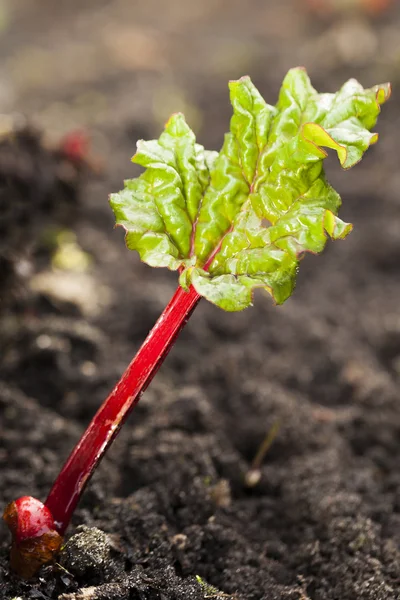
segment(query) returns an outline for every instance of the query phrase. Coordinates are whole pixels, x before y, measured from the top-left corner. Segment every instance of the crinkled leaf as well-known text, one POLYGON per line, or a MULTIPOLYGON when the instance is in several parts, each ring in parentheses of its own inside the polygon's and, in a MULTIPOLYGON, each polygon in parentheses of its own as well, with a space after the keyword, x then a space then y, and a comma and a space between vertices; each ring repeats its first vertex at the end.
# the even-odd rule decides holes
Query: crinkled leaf
POLYGON ((255 288, 265 288, 280 305, 293 292, 299 260, 304 252, 320 253, 329 235, 332 239, 343 239, 353 227, 336 217, 342 200, 326 181, 322 165, 329 147, 335 151, 343 168, 348 169, 359 161, 369 146, 377 141, 378 135, 369 131, 374 127, 382 105, 391 94, 388 84, 364 90, 356 80, 350 80, 335 94, 319 94, 312 86, 305 70, 299 68, 290 70, 284 81, 275 108, 266 103, 248 77, 229 83, 233 113, 230 129, 220 153, 208 152, 195 142, 195 137, 180 113, 172 116, 159 140, 138 143, 138 151, 132 160, 147 169, 139 178, 127 181, 123 191, 110 197, 117 223, 125 228, 128 248, 137 250, 144 261, 153 266, 163 266, 181 270, 180 283, 185 288, 192 284, 199 294, 227 311, 241 310, 249 305, 255 288))
POLYGON ((110 196, 111 205, 116 217, 116 223, 126 229, 126 241, 128 248, 138 251, 142 260, 152 266, 174 269, 195 263, 195 258, 190 256, 193 225, 197 216, 200 203, 209 184, 210 170, 218 153, 205 151, 201 145, 195 143, 195 136, 186 123, 182 114, 174 114, 167 123, 164 131, 159 140, 139 141, 137 151, 132 161, 146 168, 145 172, 138 178, 125 181, 124 191, 110 196))

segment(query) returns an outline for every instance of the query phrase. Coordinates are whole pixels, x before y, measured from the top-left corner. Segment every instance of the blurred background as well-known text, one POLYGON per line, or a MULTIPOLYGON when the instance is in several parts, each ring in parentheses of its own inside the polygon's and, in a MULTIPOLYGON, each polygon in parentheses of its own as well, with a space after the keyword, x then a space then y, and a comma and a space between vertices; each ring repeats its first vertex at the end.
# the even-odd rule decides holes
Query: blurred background
MULTIPOLYGON (((176 287, 176 274, 148 268, 124 247, 122 231, 115 231, 106 195, 121 188, 123 180, 138 173, 130 161, 138 139, 157 137, 171 112, 183 111, 199 142, 218 151, 231 116, 227 80, 249 74, 269 104, 275 104, 282 79, 290 67, 304 65, 318 91, 334 92, 351 76, 367 87, 391 80, 394 92, 378 123, 379 140, 359 166, 344 174, 332 156, 327 162, 328 176, 344 199, 341 217, 356 226, 346 242, 330 243, 322 257, 304 257, 295 294, 283 307, 273 307, 269 297, 258 293, 254 308, 230 316, 203 301, 94 479, 75 521, 118 531, 117 498, 127 498, 145 486, 161 486, 168 501, 186 507, 177 526, 164 504, 156 508, 175 533, 196 524, 208 539, 190 487, 193 481, 228 481, 231 495, 227 544, 218 545, 218 561, 211 553, 196 551, 181 570, 184 575, 202 574, 213 584, 249 600, 274 589, 280 598, 297 598, 300 572, 312 598, 354 599, 366 581, 363 598, 397 598, 400 533, 400 417, 398 399, 400 371, 400 178, 399 159, 400 1, 391 0, 0 0, 0 502, 28 493, 44 498, 63 460, 153 324, 176 287), (254 495, 243 487, 244 476, 266 435, 280 422, 279 432, 265 459, 261 480, 254 495), (362 559, 352 563, 353 542, 362 559), (265 566, 272 555, 275 567, 265 566), (246 563, 248 579, 240 569, 246 563), (187 494, 176 499, 179 488, 187 494)), ((1 528, 0 570, 6 563, 8 536, 1 528)), ((195 491, 199 498, 206 493, 202 482, 195 491)))
MULTIPOLYGON (((395 87, 400 74, 400 6, 396 0, 207 0, 200 2, 145 0, 72 0, 68 2, 47 0, 0 0, 0 133, 28 126, 42 136, 41 145, 53 149, 63 147, 63 136, 71 132, 78 132, 67 144, 87 161, 94 177, 85 177, 85 201, 97 210, 91 217, 113 224, 106 200, 107 194, 120 188, 123 179, 136 173, 129 161, 138 139, 157 137, 170 113, 183 111, 201 143, 211 149, 219 149, 230 119, 227 80, 249 74, 269 103, 275 103, 283 75, 292 66, 305 65, 315 87, 322 91, 334 91, 350 77, 356 77, 366 87, 390 80, 395 87)), ((376 150, 378 157, 359 176, 357 169, 346 175, 346 189, 362 194, 379 188, 379 194, 393 198, 399 188, 400 178, 397 167, 396 132, 400 114, 393 100, 385 109, 386 117, 378 126, 383 138, 376 150)), ((0 245, 0 277, 5 278, 10 268, 1 266, 1 248, 11 243, 3 231, 3 241, 0 245)), ((69 167, 64 166, 63 178, 80 187, 69 167)), ((328 171, 335 185, 338 166, 333 160, 328 171)), ((53 223, 64 223, 58 210, 53 223)), ((5 177, 11 165, 5 155, 5 177)))
POLYGON ((273 104, 283 76, 291 66, 305 65, 318 90, 333 91, 350 76, 355 76, 366 86, 391 79, 396 84, 400 67, 399 4, 393 0, 209 0, 198 2, 147 0, 75 0, 54 3, 50 0, 0 0, 1 87, 0 96, 1 113, 21 112, 50 135, 56 136, 77 127, 90 127, 96 147, 112 162, 123 135, 131 134, 131 138, 157 134, 171 112, 182 109, 201 140, 218 149, 228 122, 227 80, 249 74, 273 104))

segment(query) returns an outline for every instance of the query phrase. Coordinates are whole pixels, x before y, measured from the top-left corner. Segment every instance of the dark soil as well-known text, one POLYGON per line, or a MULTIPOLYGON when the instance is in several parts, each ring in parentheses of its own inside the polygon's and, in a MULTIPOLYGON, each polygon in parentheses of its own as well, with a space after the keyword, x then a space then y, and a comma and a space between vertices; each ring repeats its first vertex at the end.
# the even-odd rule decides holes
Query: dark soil
MULTIPOLYGON (((400 110, 396 96, 384 110, 380 125, 381 141, 352 172, 344 174, 330 165, 330 179, 343 194, 343 218, 354 223, 356 229, 345 242, 331 243, 322 257, 304 258, 295 295, 283 307, 275 308, 268 297, 258 293, 253 308, 238 314, 226 314, 205 302, 201 303, 157 376, 93 478, 74 517, 59 564, 44 568, 36 581, 21 582, 8 571, 8 532, 0 526, 0 597, 5 599, 194 600, 229 597, 239 600, 389 600, 400 599, 400 311, 400 208, 396 150, 400 110), (260 483, 249 489, 244 478, 261 443, 278 422, 278 433, 262 464, 260 483)), ((0 292, 5 299, 0 316, 0 495, 2 504, 26 493, 44 499, 60 467, 101 401, 107 395, 174 291, 176 275, 145 267, 125 249, 121 233, 112 230, 112 217, 105 197, 133 172, 128 162, 137 138, 154 134, 155 123, 121 117, 118 126, 107 121, 98 131, 112 140, 104 174, 97 182, 79 177, 60 185, 57 161, 38 143, 18 154, 18 191, 27 185, 36 207, 32 223, 42 222, 43 185, 50 179, 54 184, 46 198, 53 205, 74 206, 81 195, 81 209, 46 215, 46 226, 30 228, 30 271, 21 282, 4 278, 0 292), (48 224, 73 227, 81 251, 92 258, 84 271, 53 271, 54 248, 43 234, 48 224)), ((204 119, 200 142, 217 146, 228 121, 229 109, 222 81, 199 75, 195 82, 183 68, 183 79, 204 119)), ((10 272, 19 275, 21 221, 10 209, 6 229, 10 245, 1 242, 10 272)), ((272 103, 284 70, 267 75, 257 60, 251 74, 272 103)), ((339 62, 330 71, 313 63, 317 86, 332 89, 330 81, 347 79, 349 69, 339 62)), ((389 65, 373 62, 371 69, 354 67, 352 73, 370 85, 390 75, 389 65)), ((398 9, 376 21, 377 32, 386 31, 400 21, 398 9)), ((333 26, 301 14, 314 38, 333 26)), ((8 162, 0 146, 0 170, 8 162)), ((298 63, 293 49, 291 64, 298 63)))

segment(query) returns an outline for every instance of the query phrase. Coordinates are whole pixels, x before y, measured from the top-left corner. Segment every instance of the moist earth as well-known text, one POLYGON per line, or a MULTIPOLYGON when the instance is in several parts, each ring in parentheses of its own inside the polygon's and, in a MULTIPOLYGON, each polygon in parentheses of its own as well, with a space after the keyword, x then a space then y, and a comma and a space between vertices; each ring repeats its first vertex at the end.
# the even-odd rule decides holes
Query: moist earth
MULTIPOLYGON (((330 165, 329 177, 343 195, 342 219, 355 223, 355 231, 343 242, 330 243, 321 257, 308 256, 302 261, 296 293, 283 307, 274 307, 267 294, 257 293, 251 310, 229 315, 202 301, 90 483, 75 514, 57 564, 43 568, 37 580, 22 582, 8 571, 9 538, 5 526, 0 529, 0 598, 79 600, 199 600, 205 598, 233 598, 240 600, 391 600, 400 599, 400 418, 399 395, 400 355, 400 254, 398 178, 393 157, 400 111, 396 97, 385 107, 379 128, 383 139, 349 175, 330 165), (249 488, 246 477, 259 448, 271 431, 277 432, 262 462, 260 480, 249 488)), ((7 275, 1 280, 0 339, 0 497, 3 504, 25 493, 44 499, 61 466, 99 404, 106 397, 168 301, 176 285, 176 275, 146 267, 124 248, 122 232, 114 230, 106 194, 121 187, 121 178, 131 173, 128 160, 137 138, 152 135, 143 122, 119 122, 117 154, 97 179, 86 173, 60 184, 59 162, 37 136, 28 148, 0 147, 2 190, 15 172, 15 153, 19 151, 14 206, 22 206, 29 188, 33 204, 28 220, 7 212, 7 236, 20 241, 7 256, 7 275), (54 233, 64 226, 73 229, 84 269, 54 269, 54 233), (27 249, 20 236, 24 226, 34 233, 27 249), (49 216, 46 202, 64 209, 49 216)), ((201 142, 212 146, 227 125, 229 110, 226 95, 201 76, 191 91, 207 115, 201 142)), ((277 97, 275 81, 257 68, 255 78, 269 101, 277 97)))

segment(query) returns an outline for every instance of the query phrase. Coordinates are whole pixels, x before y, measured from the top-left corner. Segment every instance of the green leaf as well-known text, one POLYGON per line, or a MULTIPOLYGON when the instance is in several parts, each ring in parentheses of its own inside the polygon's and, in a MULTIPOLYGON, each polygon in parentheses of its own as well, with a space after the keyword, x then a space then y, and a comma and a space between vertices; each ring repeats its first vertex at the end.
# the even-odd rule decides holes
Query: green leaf
POLYGON ((299 261, 305 252, 321 253, 328 238, 343 239, 353 227, 337 217, 341 199, 326 180, 322 165, 329 148, 335 151, 343 168, 347 169, 355 165, 379 136, 369 131, 374 127, 382 104, 390 97, 390 84, 364 89, 356 80, 350 80, 335 94, 319 94, 312 86, 305 70, 297 67, 285 76, 276 107, 267 104, 248 77, 229 83, 233 114, 230 128, 220 153, 208 152, 195 142, 195 137, 180 113, 172 116, 159 140, 138 143, 138 151, 132 160, 147 169, 139 178, 126 181, 124 191, 110 196, 117 223, 125 228, 127 246, 138 251, 143 261, 151 265, 181 270, 180 283, 186 289, 192 284, 199 294, 227 311, 242 310, 251 304, 254 290, 259 287, 267 290, 279 305, 293 293, 299 261))
POLYGON ((152 266, 174 269, 196 262, 190 256, 192 230, 203 195, 208 185, 210 169, 217 153, 206 152, 203 147, 195 143, 195 136, 186 123, 182 114, 175 114, 169 120, 159 140, 138 142, 137 152, 131 160, 147 169, 139 178, 125 181, 125 189, 118 194, 111 194, 110 200, 116 219, 117 225, 122 225, 126 231, 126 241, 128 248, 138 251, 142 260, 152 266))

